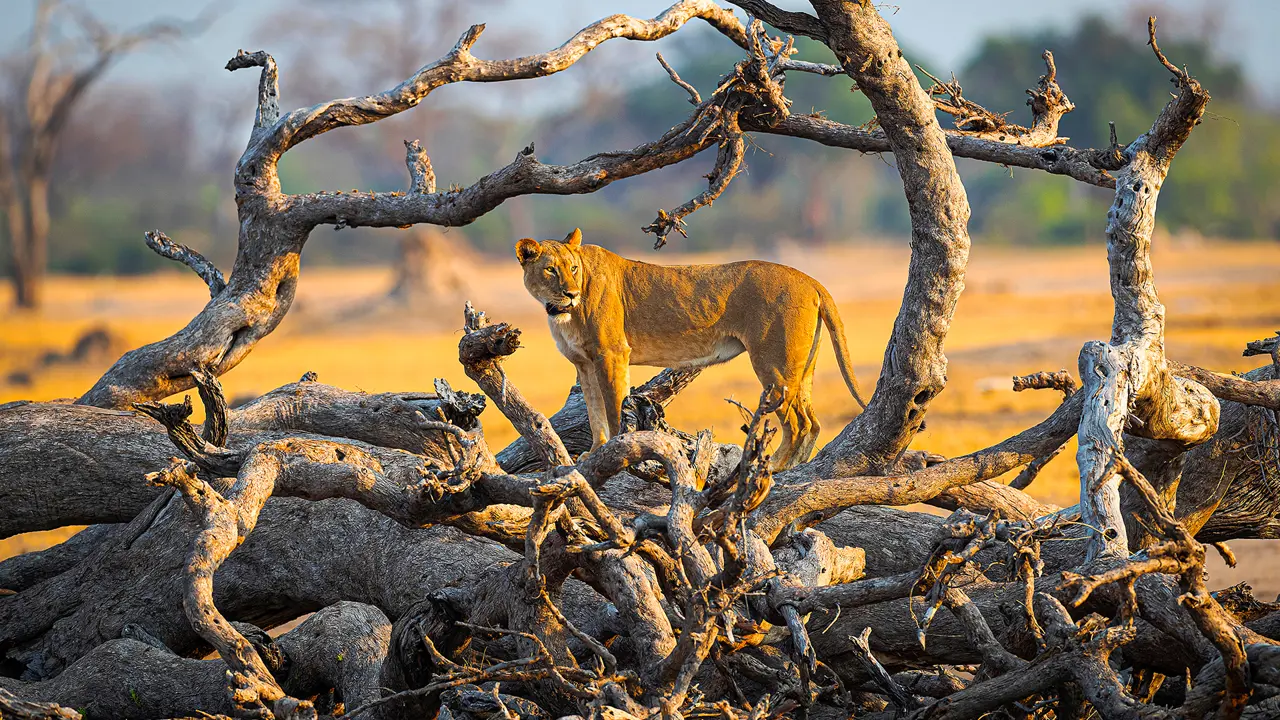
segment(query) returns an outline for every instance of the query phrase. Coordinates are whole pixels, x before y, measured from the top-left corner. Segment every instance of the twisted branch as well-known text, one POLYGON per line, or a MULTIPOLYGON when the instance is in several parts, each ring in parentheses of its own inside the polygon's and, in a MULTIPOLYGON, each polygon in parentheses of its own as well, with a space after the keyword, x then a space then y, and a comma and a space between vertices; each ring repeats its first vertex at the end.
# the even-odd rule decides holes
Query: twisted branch
POLYGON ((214 264, 197 251, 173 241, 164 233, 158 230, 145 233, 146 245, 159 255, 186 265, 204 280, 209 289, 211 297, 216 297, 226 288, 226 281, 221 272, 214 264))

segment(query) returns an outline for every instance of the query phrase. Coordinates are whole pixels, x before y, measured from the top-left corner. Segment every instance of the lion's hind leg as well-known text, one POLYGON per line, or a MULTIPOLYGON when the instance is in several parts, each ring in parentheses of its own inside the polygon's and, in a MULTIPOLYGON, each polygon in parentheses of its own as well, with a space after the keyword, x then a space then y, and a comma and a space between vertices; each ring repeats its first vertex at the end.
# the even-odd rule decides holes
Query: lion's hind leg
POLYGON ((805 420, 803 414, 797 412, 797 378, 786 376, 784 362, 773 363, 771 358, 755 355, 751 358, 762 388, 783 392, 780 404, 774 415, 780 431, 780 440, 772 453, 771 464, 775 471, 786 469, 794 465, 793 459, 798 449, 797 441, 803 440, 805 420))
POLYGON ((816 447, 821 427, 813 410, 808 392, 801 391, 797 393, 790 393, 776 414, 781 427, 782 440, 774 454, 772 464, 775 471, 786 470, 808 461, 811 457, 816 447))
POLYGON ((796 442, 795 464, 801 464, 811 459, 818 443, 821 427, 813 408, 809 392, 803 392, 796 397, 795 404, 802 432, 796 442))
POLYGON ((812 314, 801 310, 766 324, 760 337, 748 337, 746 344, 753 368, 763 388, 774 387, 784 392, 783 402, 775 414, 780 425, 781 440, 773 456, 772 466, 776 470, 784 470, 806 461, 816 445, 816 423, 810 404, 814 364, 820 340, 820 328, 815 295, 812 314))
MULTIPOLYGON (((813 346, 801 345, 788 347, 783 344, 772 353, 762 352, 752 358, 762 387, 773 386, 786 391, 781 405, 775 414, 780 426, 781 441, 773 455, 772 467, 776 471, 784 470, 808 461, 816 448, 820 426, 812 406, 813 360, 813 346)), ((796 332, 801 338, 807 335, 796 332)))
POLYGON ((800 444, 804 440, 803 427, 803 415, 798 411, 793 397, 786 397, 775 415, 780 427, 781 440, 772 455, 771 465, 774 471, 789 469, 801 461, 799 456, 800 444))

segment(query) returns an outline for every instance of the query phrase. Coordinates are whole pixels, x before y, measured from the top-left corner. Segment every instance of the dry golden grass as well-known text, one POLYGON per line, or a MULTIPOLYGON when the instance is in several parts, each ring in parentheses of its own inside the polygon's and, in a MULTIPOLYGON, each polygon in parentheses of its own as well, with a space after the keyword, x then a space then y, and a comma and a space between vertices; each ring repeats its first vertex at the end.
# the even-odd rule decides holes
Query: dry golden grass
MULTIPOLYGON (((1058 401, 1054 393, 1012 393, 1010 375, 1073 367, 1082 342, 1109 336, 1112 309, 1104 247, 1029 251, 977 247, 947 346, 950 363, 948 388, 932 404, 927 427, 914 446, 953 456, 988 446, 1042 419, 1058 401)), ((336 312, 380 293, 390 280, 385 270, 304 269, 296 306, 277 332, 263 341, 245 362, 222 379, 232 398, 256 395, 315 370, 323 382, 369 392, 429 389, 433 377, 445 377, 456 387, 475 391, 455 360, 461 308, 442 308, 437 317, 397 317, 335 323, 336 312)), ((31 369, 45 351, 66 351, 83 330, 105 324, 131 347, 162 337, 182 327, 208 299, 201 282, 187 274, 169 273, 143 278, 53 278, 49 288, 50 305, 39 315, 9 314, 0 318, 0 401, 73 397, 84 391, 108 363, 60 366, 33 373, 33 383, 21 387, 4 381, 12 371, 31 369)), ((1172 357, 1220 370, 1246 370, 1259 364, 1239 354, 1246 340, 1269 336, 1280 324, 1280 314, 1268 300, 1280 290, 1280 246, 1269 244, 1209 244, 1179 247, 1161 238, 1154 254, 1156 276, 1168 313, 1167 350, 1172 357)), ((827 285, 840 305, 859 379, 869 394, 901 299, 908 257, 904 248, 842 247, 818 250, 783 247, 769 257, 802 269, 827 285)), ((478 268, 471 299, 491 316, 522 327, 525 347, 507 363, 508 376, 542 411, 557 410, 574 380, 572 367, 556 352, 538 305, 525 295, 515 263, 502 257, 478 268)), ((668 410, 672 423, 686 429, 712 427, 722 441, 738 441, 740 419, 725 397, 752 404, 760 391, 745 357, 708 370, 668 410)), ((815 403, 826 442, 850 419, 856 406, 844 387, 826 341, 815 378, 815 403)), ((1050 465, 1031 491, 1050 503, 1071 504, 1079 492, 1071 451, 1050 465)), ((1264 594, 1280 591, 1280 570, 1264 544, 1249 544, 1259 553, 1246 572, 1264 594)), ((41 547, 68 535, 67 529, 0 540, 0 558, 41 547)), ((516 434, 492 409, 483 416, 492 446, 501 447, 516 434)), ((661 262, 719 262, 751 255, 730 251, 694 258, 662 253, 661 262)), ((654 370, 634 368, 633 385, 647 379, 654 370)))

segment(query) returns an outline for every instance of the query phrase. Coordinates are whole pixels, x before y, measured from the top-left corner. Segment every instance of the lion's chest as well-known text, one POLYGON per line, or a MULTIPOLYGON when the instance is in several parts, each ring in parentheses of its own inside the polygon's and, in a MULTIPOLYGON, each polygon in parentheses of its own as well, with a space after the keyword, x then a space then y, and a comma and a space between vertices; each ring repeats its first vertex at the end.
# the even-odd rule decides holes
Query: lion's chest
POLYGON ((558 350, 563 356, 575 363, 581 363, 591 361, 599 353, 594 348, 595 344, 581 323, 572 321, 566 314, 561 316, 549 316, 548 321, 551 334, 558 350))

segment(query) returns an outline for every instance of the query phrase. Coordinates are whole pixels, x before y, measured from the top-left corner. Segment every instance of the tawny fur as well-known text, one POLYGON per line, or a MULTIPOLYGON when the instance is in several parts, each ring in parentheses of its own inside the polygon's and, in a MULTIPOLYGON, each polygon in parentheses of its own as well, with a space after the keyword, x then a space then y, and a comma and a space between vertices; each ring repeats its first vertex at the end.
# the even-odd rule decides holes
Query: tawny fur
POLYGON ((782 431, 780 444, 774 454, 774 467, 781 470, 809 460, 821 430, 811 402, 814 367, 822 321, 830 332, 840 370, 853 397, 864 407, 853 372, 839 314, 830 295, 818 281, 790 267, 762 261, 748 261, 717 265, 661 266, 626 259, 598 246, 582 244, 581 230, 574 230, 563 242, 522 239, 515 245, 527 290, 547 309, 551 331, 560 352, 575 365, 586 402, 595 449, 620 430, 622 402, 630 388, 629 366, 688 367, 718 364, 746 351, 761 385, 786 389, 777 417, 782 431))

